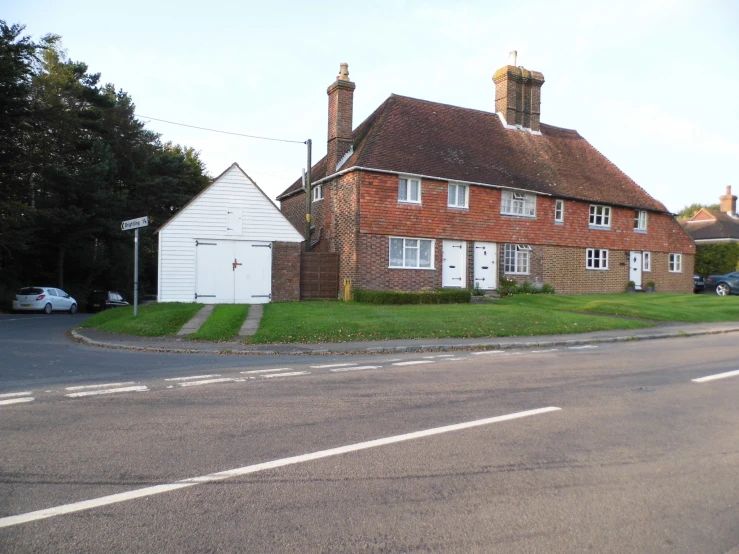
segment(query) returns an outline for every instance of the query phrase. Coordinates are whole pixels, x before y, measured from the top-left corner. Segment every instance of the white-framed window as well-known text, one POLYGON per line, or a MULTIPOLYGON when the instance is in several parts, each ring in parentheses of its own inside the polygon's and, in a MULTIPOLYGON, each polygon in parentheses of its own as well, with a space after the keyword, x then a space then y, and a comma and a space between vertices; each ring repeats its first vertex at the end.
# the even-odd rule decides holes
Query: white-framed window
POLYGON ((312 201, 314 202, 318 201, 323 200, 324 197, 323 192, 322 185, 317 185, 312 188, 312 201))
POLYGON ((651 270, 651 253, 649 252, 643 252, 642 255, 643 258, 642 269, 645 272, 650 272, 651 270))
POLYGON ((682 273, 682 254, 678 253, 669 253, 668 268, 669 272, 678 273, 682 273))
POLYGON ((502 191, 501 214, 529 217, 536 217, 536 195, 532 194, 526 194, 513 191, 506 191, 502 191))
POLYGON ((561 223, 564 222, 564 200, 559 199, 555 201, 555 222, 561 223))
POLYGON ((504 251, 504 272, 510 274, 530 274, 530 254, 532 249, 529 245, 517 244, 505 244, 504 251))
POLYGON ((634 225, 634 230, 639 231, 647 231, 647 212, 644 210, 635 210, 634 225))
POLYGON ((448 186, 448 206, 458 208, 468 208, 469 187, 465 185, 450 183, 448 186))
POLYGON ((604 249, 587 248, 586 251, 586 269, 603 270, 608 270, 608 250, 604 249))
POLYGON ((610 227, 611 209, 609 206, 599 205, 590 205, 589 219, 589 223, 591 226, 604 227, 610 227))
POLYGON ((407 177, 399 177, 398 198, 398 202, 414 203, 421 204, 421 183, 420 179, 407 177))
POLYGON ((410 268, 433 269, 434 265, 434 240, 430 239, 419 239, 411 238, 391 237, 389 240, 389 268, 410 268))

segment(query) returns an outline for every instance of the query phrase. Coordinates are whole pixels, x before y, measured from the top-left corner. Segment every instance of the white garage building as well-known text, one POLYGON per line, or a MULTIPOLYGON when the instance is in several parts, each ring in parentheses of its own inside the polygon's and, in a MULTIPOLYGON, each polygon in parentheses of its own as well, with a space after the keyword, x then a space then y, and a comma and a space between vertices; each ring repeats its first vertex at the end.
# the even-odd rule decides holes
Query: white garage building
POLYGON ((294 292, 285 292, 285 287, 299 282, 299 252, 303 237, 246 173, 235 163, 159 229, 158 288, 158 302, 241 303, 252 304, 268 302, 274 298, 284 300, 296 299, 294 292))

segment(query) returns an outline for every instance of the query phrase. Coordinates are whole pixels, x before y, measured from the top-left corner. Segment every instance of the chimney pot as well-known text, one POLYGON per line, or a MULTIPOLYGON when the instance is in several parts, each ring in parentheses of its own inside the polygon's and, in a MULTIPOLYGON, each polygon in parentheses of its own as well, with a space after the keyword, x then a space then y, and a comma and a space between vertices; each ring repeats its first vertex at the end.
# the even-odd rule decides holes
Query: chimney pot
POLYGON ((337 80, 345 81, 349 81, 348 63, 341 63, 340 66, 340 72, 338 76, 337 75, 337 80))
POLYGON ((737 196, 731 194, 731 186, 726 186, 726 194, 720 198, 720 211, 726 213, 732 214, 736 214, 737 208, 736 206, 737 202, 737 196))
POLYGON ((509 61, 508 65, 515 66, 513 67, 517 66, 517 50, 513 50, 509 52, 509 61))

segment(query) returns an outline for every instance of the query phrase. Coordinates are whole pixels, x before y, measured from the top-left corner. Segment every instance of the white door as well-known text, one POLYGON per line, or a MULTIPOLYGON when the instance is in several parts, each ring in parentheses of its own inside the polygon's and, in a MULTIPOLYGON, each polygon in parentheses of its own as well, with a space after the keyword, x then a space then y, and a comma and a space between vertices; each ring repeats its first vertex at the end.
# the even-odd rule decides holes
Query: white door
POLYGON ((465 279, 466 257, 466 243, 463 241, 449 240, 443 240, 442 287, 449 287, 464 288, 466 285, 465 279))
POLYGON ((484 242, 474 242, 474 287, 484 290, 491 290, 497 288, 497 247, 496 243, 484 242))
POLYGON ((233 264, 234 284, 234 303, 260 304, 269 302, 271 298, 271 275, 272 255, 271 244, 263 242, 249 242, 239 241, 234 243, 234 260, 233 264))
POLYGON ((637 251, 630 251, 630 267, 629 280, 634 282, 636 290, 641 290, 642 286, 642 253, 637 251))
POLYGON ((196 240, 196 276, 195 301, 208 304, 227 302, 233 302, 233 279, 229 262, 229 258, 232 252, 232 246, 231 241, 213 240, 196 240))

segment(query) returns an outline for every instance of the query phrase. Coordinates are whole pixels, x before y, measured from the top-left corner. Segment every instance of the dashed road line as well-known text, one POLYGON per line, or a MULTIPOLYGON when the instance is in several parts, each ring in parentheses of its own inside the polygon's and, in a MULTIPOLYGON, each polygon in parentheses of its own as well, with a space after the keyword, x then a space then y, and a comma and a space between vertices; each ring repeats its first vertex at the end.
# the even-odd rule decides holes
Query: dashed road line
POLYGON ((134 386, 117 388, 94 390, 73 393, 64 395, 67 397, 72 398, 86 397, 89 396, 129 392, 144 392, 149 390, 147 386, 134 386))
POLYGON ((99 389, 111 387, 121 387, 135 384, 135 382, 122 382, 120 383, 114 383, 100 384, 80 386, 66 387, 65 391, 66 390, 71 391, 87 389, 99 389))
POLYGON ((599 347, 595 345, 584 345, 582 346, 572 346, 568 347, 568 349, 573 350, 592 349, 597 348, 599 347))
POLYGON ((281 371, 292 371, 292 368, 286 368, 288 367, 284 368, 279 368, 267 369, 257 370, 243 371, 239 373, 247 375, 254 374, 258 374, 274 372, 281 371))
POLYGON ((222 376, 219 374, 213 374, 209 375, 205 375, 195 376, 184 377, 168 378, 164 379, 164 381, 180 381, 199 380, 218 377, 222 376))
POLYGON ((737 376, 739 376, 739 370, 731 371, 719 374, 712 375, 700 378, 693 379, 690 381, 697 383, 702 383, 711 381, 721 379, 737 376))
POLYGON ((314 369, 334 368, 339 367, 344 367, 355 366, 359 364, 351 363, 342 363, 340 364, 335 364, 313 365, 309 366, 314 369))
POLYGON ((12 398, 22 396, 29 396, 33 393, 30 391, 23 391, 25 392, 8 393, 0 394, 0 399, 8 398, 12 398))
POLYGON ((542 353, 555 352, 560 350, 556 348, 555 348, 551 349, 541 350, 531 350, 530 353, 542 353))
POLYGON ((481 355, 498 354, 502 354, 506 353, 505 351, 501 350, 487 350, 489 351, 474 352, 471 354, 476 355, 481 355))
POLYGON ((356 371, 372 369, 381 369, 383 366, 366 365, 368 366, 361 366, 341 368, 330 369, 331 372, 339 372, 356 371))
POLYGON ((231 378, 215 378, 213 379, 209 379, 194 381, 185 381, 177 383, 182 387, 198 386, 216 383, 233 382, 237 379, 231 378))
POLYGON ((433 361, 429 360, 413 360, 415 361, 410 361, 393 363, 392 365, 395 366, 406 366, 423 364, 434 363, 433 361))
POLYGON ((178 481, 174 483, 157 485, 92 499, 21 514, 0 518, 0 528, 8 527, 29 522, 77 512, 185 488, 201 484, 214 482, 296 464, 342 455, 369 449, 482 426, 562 410, 558 407, 547 407, 439 427, 367 441, 265 462, 178 481))
POLYGON ((453 354, 441 354, 443 355, 439 355, 425 356, 422 358, 426 359, 445 358, 452 358, 456 356, 453 354))
POLYGON ((310 374, 310 372, 304 371, 297 371, 295 372, 265 374, 259 376, 264 379, 271 378, 276 378, 293 376, 306 375, 310 374))
POLYGON ((14 398, 0 401, 0 406, 10 405, 15 404, 25 403, 34 401, 36 399, 33 397, 22 397, 18 398, 14 398))

